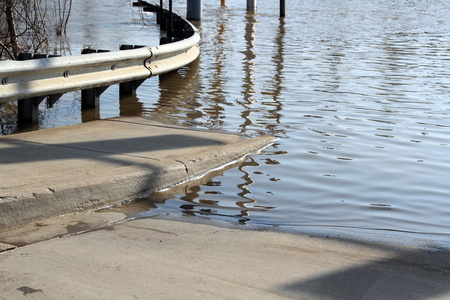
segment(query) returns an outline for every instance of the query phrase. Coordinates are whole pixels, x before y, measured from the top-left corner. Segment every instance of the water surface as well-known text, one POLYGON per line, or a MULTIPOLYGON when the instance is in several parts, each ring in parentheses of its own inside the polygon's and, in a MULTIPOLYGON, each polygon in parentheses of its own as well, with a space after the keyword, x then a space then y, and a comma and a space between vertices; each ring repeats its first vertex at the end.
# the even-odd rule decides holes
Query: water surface
MULTIPOLYGON (((450 247, 450 157, 449 153, 450 123, 450 0, 377 0, 368 2, 360 0, 338 1, 286 0, 287 13, 284 19, 278 19, 278 1, 259 1, 256 13, 246 13, 243 1, 227 0, 225 8, 217 1, 204 2, 203 21, 195 23, 202 35, 201 54, 199 60, 175 73, 147 80, 138 90, 137 96, 118 98, 118 87, 110 87, 101 97, 100 118, 140 115, 194 127, 241 133, 248 136, 273 135, 280 139, 261 154, 251 156, 240 166, 226 171, 204 184, 191 186, 182 191, 161 193, 139 201, 144 207, 139 216, 170 215, 192 215, 242 224, 285 227, 295 231, 379 239, 408 238, 438 246, 450 247)), ((120 43, 156 45, 160 34, 156 26, 143 27, 136 12, 127 1, 78 1, 69 25, 67 38, 60 40, 73 50, 88 46, 111 49, 120 43)), ((42 108, 40 129, 82 122, 78 93, 69 93, 51 109, 42 108)), ((16 130, 14 123, 2 121, 2 133, 9 134, 16 130)), ((186 1, 174 1, 174 10, 185 16, 186 1)), ((147 14, 148 23, 154 24, 154 15, 147 14)))

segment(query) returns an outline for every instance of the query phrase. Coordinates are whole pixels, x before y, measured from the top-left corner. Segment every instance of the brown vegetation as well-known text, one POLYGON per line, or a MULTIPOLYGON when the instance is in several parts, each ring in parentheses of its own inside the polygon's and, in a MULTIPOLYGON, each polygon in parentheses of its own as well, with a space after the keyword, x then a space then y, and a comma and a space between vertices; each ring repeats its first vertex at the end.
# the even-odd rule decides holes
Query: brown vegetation
POLYGON ((72 0, 0 0, 0 58, 5 59, 16 59, 19 52, 37 52, 46 53, 50 47, 50 43, 47 25, 53 23, 57 35, 61 35, 66 33, 67 23, 70 15, 72 4, 72 0), (48 15, 48 2, 52 2, 53 14, 48 15))

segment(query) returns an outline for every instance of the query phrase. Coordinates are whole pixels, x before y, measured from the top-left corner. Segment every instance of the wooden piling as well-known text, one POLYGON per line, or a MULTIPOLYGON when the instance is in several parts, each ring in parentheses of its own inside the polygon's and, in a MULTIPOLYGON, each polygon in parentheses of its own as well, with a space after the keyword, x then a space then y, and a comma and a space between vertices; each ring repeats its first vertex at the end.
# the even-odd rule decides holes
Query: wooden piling
POLYGON ((190 20, 201 20, 202 16, 202 0, 187 0, 187 19, 190 20))
POLYGON ((247 10, 248 12, 252 12, 256 10, 256 0, 247 0, 247 10))

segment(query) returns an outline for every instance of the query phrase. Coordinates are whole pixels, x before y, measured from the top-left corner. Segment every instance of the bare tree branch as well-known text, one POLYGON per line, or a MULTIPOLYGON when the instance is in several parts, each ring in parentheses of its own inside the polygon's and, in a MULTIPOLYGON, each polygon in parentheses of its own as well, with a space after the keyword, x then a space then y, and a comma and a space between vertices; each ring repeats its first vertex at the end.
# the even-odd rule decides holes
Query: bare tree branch
POLYGON ((3 44, 4 43, 0 41, 0 47, 4 50, 5 50, 8 55, 9 55, 10 59, 15 60, 15 55, 9 50, 7 46, 3 44))
POLYGON ((17 35, 15 22, 13 14, 13 5, 12 0, 6 0, 5 3, 5 12, 7 23, 8 31, 10 42, 10 46, 15 57, 20 52, 20 48, 19 43, 17 39, 17 35))
POLYGON ((72 7, 72 0, 0 0, 0 58, 4 57, 9 58, 17 57, 20 52, 37 51, 48 52, 50 48, 50 40, 47 25, 53 23, 57 34, 58 35, 66 34, 68 21, 72 7), (48 17, 48 1, 53 1, 53 14, 48 17))

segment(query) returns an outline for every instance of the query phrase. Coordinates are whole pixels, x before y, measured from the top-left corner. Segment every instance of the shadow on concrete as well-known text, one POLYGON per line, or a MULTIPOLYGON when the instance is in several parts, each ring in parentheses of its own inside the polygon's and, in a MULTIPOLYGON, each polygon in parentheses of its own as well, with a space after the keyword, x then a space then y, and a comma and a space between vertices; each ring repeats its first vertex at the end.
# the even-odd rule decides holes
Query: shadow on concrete
POLYGON ((348 268, 304 281, 292 282, 280 287, 282 291, 294 296, 309 294, 312 298, 344 300, 361 299, 413 299, 450 298, 450 252, 440 251, 431 253, 419 250, 394 252, 392 258, 379 260, 358 266, 353 264, 348 268))
POLYGON ((157 151, 172 150, 194 147, 225 145, 224 142, 208 138, 190 136, 178 134, 144 137, 124 138, 104 140, 69 143, 49 144, 10 139, 0 139, 0 146, 5 145, 6 147, 0 148, 0 164, 4 165, 37 161, 47 161, 78 158, 100 159, 120 164, 124 164, 128 165, 129 161, 122 161, 115 156, 114 158, 109 156, 113 154, 122 154, 128 156, 135 154, 139 157, 151 159, 147 152, 157 151), (136 154, 145 152, 147 155, 140 156, 136 154))
POLYGON ((97 131, 84 130, 71 132, 59 131, 54 135, 39 137, 33 136, 11 136, 0 138, 0 199, 8 199, 0 203, 0 230, 54 216, 116 203, 182 182, 209 170, 229 162, 234 156, 226 153, 222 157, 217 152, 215 146, 222 146, 236 141, 235 136, 229 137, 215 133, 185 131, 173 128, 168 132, 160 128, 146 128, 135 136, 127 137, 128 133, 123 131, 116 133, 112 127, 104 137, 98 135, 97 131), (183 156, 187 161, 183 162, 183 156))

